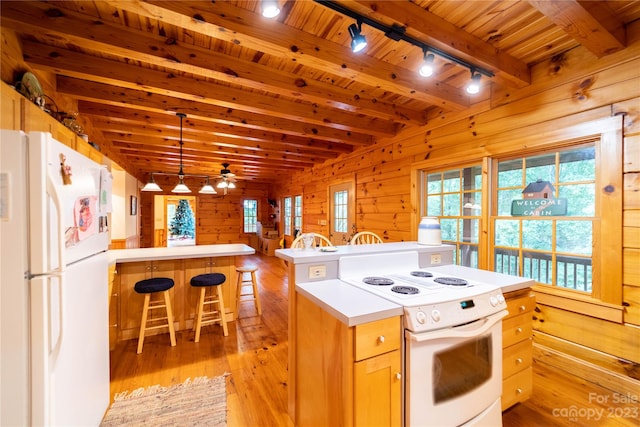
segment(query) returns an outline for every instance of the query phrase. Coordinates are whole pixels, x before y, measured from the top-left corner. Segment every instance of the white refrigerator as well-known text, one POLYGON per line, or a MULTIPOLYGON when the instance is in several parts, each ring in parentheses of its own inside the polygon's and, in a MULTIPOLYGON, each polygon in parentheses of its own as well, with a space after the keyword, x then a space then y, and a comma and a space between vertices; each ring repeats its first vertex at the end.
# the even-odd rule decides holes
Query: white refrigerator
POLYGON ((52 425, 71 426, 90 426, 99 424, 109 404, 110 388, 108 325, 108 250, 109 237, 107 220, 111 207, 111 176, 106 168, 55 140, 48 133, 1 130, 0 138, 0 426, 52 425))

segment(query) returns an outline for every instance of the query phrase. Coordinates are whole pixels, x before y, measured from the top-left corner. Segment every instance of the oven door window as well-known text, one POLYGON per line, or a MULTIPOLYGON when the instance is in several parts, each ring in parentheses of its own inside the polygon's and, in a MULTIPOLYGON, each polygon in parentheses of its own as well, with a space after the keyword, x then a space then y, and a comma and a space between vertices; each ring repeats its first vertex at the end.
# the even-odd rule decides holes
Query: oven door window
POLYGON ((434 354, 433 363, 433 392, 434 404, 442 403, 466 394, 476 389, 491 378, 492 372, 492 350, 491 333, 477 338, 465 341, 455 346, 447 348, 434 354))

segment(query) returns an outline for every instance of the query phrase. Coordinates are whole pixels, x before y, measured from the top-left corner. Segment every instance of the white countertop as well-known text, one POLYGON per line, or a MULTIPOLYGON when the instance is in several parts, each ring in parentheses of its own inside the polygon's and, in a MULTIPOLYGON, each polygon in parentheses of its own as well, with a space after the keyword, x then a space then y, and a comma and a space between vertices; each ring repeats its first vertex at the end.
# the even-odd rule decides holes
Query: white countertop
MULTIPOLYGON (((353 326, 399 315, 403 315, 403 307, 376 295, 336 279, 302 283, 296 284, 296 291, 307 297, 320 307, 348 326, 353 326)), ((461 277, 472 277, 474 281, 482 282, 501 289, 503 293, 529 288, 535 284, 534 280, 520 277, 507 275, 499 273, 456 265, 444 265, 430 268, 433 272, 446 273, 461 277), (466 271, 465 275, 460 273, 466 271)))
POLYGON ((348 326, 353 326, 404 314, 403 308, 399 305, 336 279, 323 281, 309 282, 296 285, 296 291, 308 298, 317 305, 348 326))
POLYGON ((111 263, 115 263, 145 261, 177 259, 232 256, 247 255, 255 254, 255 250, 249 246, 244 244, 217 244, 215 245, 204 245, 184 246, 168 248, 164 247, 109 250, 108 253, 111 263))
POLYGON ((394 242, 378 244, 347 245, 335 246, 338 249, 334 252, 323 252, 321 247, 313 248, 299 248, 277 249, 274 254, 278 257, 294 264, 336 260, 345 255, 358 255, 395 252, 413 250, 419 252, 440 252, 444 250, 452 251, 452 246, 448 245, 440 245, 436 246, 419 244, 414 241, 412 242, 394 242))

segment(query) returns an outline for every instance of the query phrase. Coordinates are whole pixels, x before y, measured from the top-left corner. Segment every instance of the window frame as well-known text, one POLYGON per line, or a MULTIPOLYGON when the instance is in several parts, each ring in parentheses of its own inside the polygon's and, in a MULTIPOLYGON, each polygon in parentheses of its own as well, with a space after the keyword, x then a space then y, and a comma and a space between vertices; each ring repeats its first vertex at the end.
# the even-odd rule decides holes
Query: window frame
POLYGON ((293 234, 292 220, 293 208, 293 200, 292 196, 283 196, 283 202, 282 206, 283 206, 282 212, 283 234, 286 236, 292 236, 293 234))
POLYGON ((259 207, 259 200, 252 198, 246 198, 242 200, 242 222, 243 228, 242 232, 245 234, 253 234, 257 233, 257 227, 259 207), (246 227, 245 204, 248 201, 255 201, 255 214, 254 218, 255 220, 253 225, 255 229, 252 231, 247 231, 246 227))
MULTIPOLYGON (((542 152, 571 147, 593 142, 596 147, 596 206, 593 231, 594 248, 592 252, 593 284, 591 294, 587 295, 570 290, 538 284, 533 286, 538 301, 543 304, 619 323, 623 322, 624 308, 622 304, 622 253, 623 137, 623 117, 610 117, 579 123, 577 117, 568 124, 564 118, 505 131, 501 134, 470 142, 468 146, 463 144, 455 150, 412 165, 411 199, 414 206, 421 206, 422 182, 424 173, 435 172, 481 161, 487 166, 487 190, 483 199, 483 220, 486 224, 487 236, 481 236, 480 251, 485 254, 484 262, 479 259, 479 268, 491 270, 493 256, 494 227, 488 223, 490 214, 497 211, 494 187, 493 160, 517 156, 529 156, 542 152)), ((418 208, 414 213, 411 224, 411 233, 416 236, 421 212, 418 208)))

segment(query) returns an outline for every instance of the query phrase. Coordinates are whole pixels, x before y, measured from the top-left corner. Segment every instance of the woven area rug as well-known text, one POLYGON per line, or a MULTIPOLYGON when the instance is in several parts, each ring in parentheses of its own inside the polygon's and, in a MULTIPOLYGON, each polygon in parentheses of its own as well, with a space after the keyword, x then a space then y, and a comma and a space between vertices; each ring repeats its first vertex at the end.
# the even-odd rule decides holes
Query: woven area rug
POLYGON ((193 379, 187 379, 184 383, 169 387, 154 386, 117 394, 114 400, 100 426, 226 426, 226 384, 224 376, 214 378, 200 377, 193 379))

